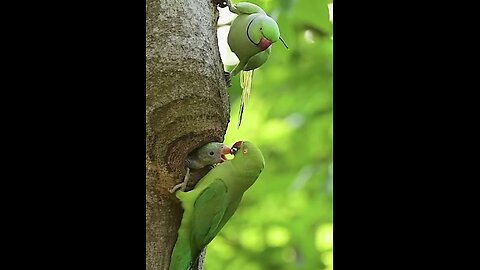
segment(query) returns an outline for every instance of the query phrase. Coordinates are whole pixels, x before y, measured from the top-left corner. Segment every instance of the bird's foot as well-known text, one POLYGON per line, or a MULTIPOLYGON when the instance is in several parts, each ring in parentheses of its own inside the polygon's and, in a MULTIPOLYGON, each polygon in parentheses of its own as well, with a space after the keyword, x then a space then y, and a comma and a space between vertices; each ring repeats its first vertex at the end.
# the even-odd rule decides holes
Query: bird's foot
POLYGON ((169 189, 170 194, 171 193, 174 193, 180 189, 181 191, 185 191, 190 175, 190 170, 191 169, 187 168, 186 174, 184 178, 183 182, 180 183, 175 185, 175 186, 169 189))
POLYGON ((183 181, 182 183, 180 183, 169 189, 170 194, 171 193, 174 193, 179 190, 179 189, 183 191, 184 190, 186 185, 185 185, 183 181))

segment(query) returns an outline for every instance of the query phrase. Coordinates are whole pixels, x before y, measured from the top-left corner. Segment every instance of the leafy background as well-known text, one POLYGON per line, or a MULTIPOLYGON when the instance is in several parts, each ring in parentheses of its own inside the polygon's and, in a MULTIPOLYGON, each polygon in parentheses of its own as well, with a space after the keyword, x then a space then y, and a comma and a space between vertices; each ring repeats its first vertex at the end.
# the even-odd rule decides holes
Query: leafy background
MULTIPOLYGON (((231 102, 231 118, 224 142, 230 145, 239 140, 250 140, 259 146, 265 156, 266 166, 256 183, 247 191, 236 213, 208 247, 205 265, 206 270, 223 269, 233 270, 238 269, 258 270, 269 269, 332 269, 333 250, 332 201, 332 146, 333 142, 332 103, 333 38, 332 23, 333 4, 327 0, 310 1, 306 0, 249 0, 261 7, 277 21, 283 38, 289 46, 288 50, 279 42, 272 45, 272 53, 267 63, 255 71, 250 99, 245 109, 241 129, 236 128, 241 90, 238 76, 232 79, 232 87, 228 89, 231 102)), ((234 16, 224 7, 220 10, 219 29, 219 46, 226 69, 231 70, 238 61, 225 42, 230 23, 234 16)))

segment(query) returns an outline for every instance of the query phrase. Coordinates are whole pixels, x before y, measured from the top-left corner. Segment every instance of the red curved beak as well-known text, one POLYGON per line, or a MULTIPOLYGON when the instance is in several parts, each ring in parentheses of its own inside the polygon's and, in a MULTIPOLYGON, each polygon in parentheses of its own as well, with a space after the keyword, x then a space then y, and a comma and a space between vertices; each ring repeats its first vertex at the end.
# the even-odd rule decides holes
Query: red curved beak
POLYGON ((263 51, 267 49, 272 43, 272 42, 265 38, 262 38, 259 43, 258 45, 262 50, 263 51))
POLYGON ((232 154, 231 150, 232 149, 227 146, 225 146, 222 148, 221 155, 222 160, 223 158, 222 162, 228 159, 226 157, 225 155, 228 154, 232 154))

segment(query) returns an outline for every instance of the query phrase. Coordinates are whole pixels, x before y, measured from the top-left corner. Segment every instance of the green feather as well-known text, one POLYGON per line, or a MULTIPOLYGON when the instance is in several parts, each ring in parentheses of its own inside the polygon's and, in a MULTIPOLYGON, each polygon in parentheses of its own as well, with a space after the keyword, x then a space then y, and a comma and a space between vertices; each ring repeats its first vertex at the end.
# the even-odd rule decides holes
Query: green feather
POLYGON ((241 88, 243 89, 241 98, 240 103, 239 118, 238 116, 237 128, 239 128, 240 127, 243 115, 244 108, 249 99, 253 77, 253 71, 255 70, 249 70, 247 71, 241 71, 240 74, 240 80, 241 88))
POLYGON ((242 97, 240 106, 239 119, 237 126, 239 129, 241 122, 245 103, 248 98, 251 88, 252 73, 246 73, 242 72, 256 69, 263 65, 268 59, 271 52, 271 48, 270 44, 277 42, 280 38, 280 32, 277 23, 270 17, 258 6, 247 2, 243 2, 233 5, 228 1, 229 10, 239 15, 232 22, 228 36, 227 41, 232 52, 236 54, 239 60, 238 64, 230 73, 229 80, 240 72, 241 76, 240 80, 242 85, 242 97))
POLYGON ((227 1, 227 3, 231 12, 238 14, 247 14, 260 13, 265 14, 265 11, 264 13, 263 9, 256 5, 248 2, 241 2, 232 6, 231 1, 227 1))
POLYGON ((209 244, 234 214, 241 200, 244 193, 257 179, 264 167, 264 159, 260 150, 251 142, 245 141, 237 152, 234 158, 218 165, 199 181, 194 189, 188 192, 177 191, 176 196, 181 201, 184 211, 182 221, 178 233, 178 237, 171 257, 170 270, 188 270, 200 254, 201 250, 209 244))

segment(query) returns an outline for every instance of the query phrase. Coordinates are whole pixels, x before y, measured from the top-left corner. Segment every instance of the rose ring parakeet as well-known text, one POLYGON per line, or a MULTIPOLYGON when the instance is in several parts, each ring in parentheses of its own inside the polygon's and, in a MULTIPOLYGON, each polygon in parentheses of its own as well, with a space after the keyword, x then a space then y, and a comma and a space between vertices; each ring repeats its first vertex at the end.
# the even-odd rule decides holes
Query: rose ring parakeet
POLYGON ((240 141, 235 143, 232 149, 233 159, 224 162, 216 166, 206 175, 199 181, 193 190, 187 192, 177 191, 175 195, 181 202, 184 212, 180 227, 178 231, 178 237, 171 257, 171 261, 169 270, 188 270, 197 260, 201 252, 216 236, 235 212, 240 202, 245 191, 257 180, 265 165, 264 158, 259 148, 249 141, 240 141))
POLYGON ((210 142, 196 149, 190 153, 187 157, 185 162, 187 169, 185 177, 183 182, 174 186, 174 187, 169 190, 173 193, 179 188, 184 191, 188 182, 190 174, 190 169, 200 169, 212 165, 224 162, 226 159, 225 154, 231 154, 231 149, 226 145, 222 143, 218 142, 210 142))
POLYGON ((231 25, 227 40, 231 51, 235 53, 239 60, 237 65, 227 76, 227 81, 240 72, 240 81, 242 89, 242 94, 240 104, 239 116, 237 128, 240 127, 242 119, 244 106, 248 100, 251 88, 251 84, 253 77, 253 70, 259 67, 265 63, 270 55, 271 49, 270 45, 280 40, 288 48, 284 41, 280 36, 279 28, 275 20, 268 16, 262 8, 254 4, 246 2, 242 2, 232 5, 230 0, 226 1, 230 11, 238 15, 233 21, 231 25))

